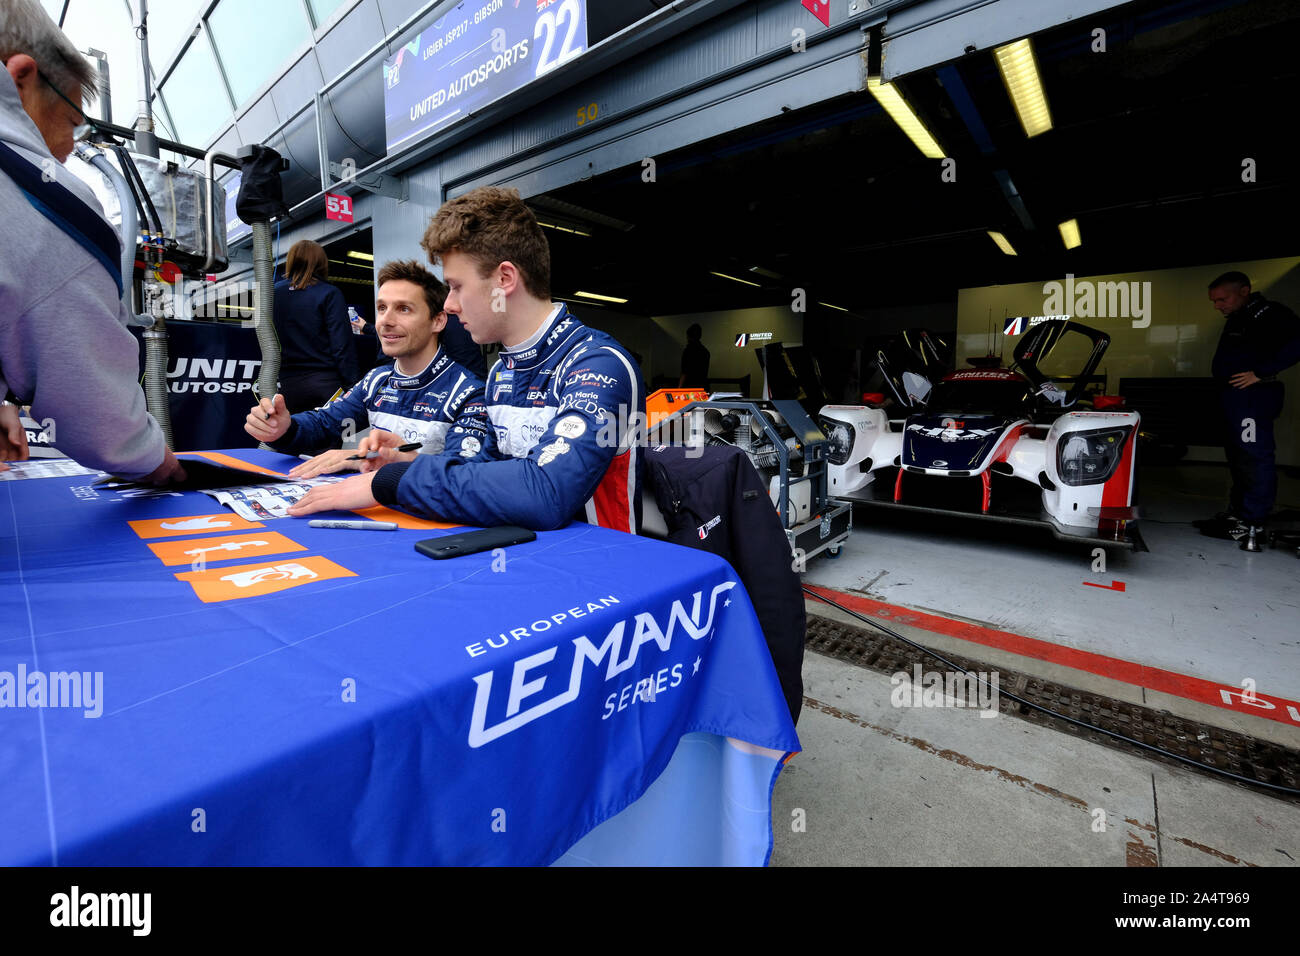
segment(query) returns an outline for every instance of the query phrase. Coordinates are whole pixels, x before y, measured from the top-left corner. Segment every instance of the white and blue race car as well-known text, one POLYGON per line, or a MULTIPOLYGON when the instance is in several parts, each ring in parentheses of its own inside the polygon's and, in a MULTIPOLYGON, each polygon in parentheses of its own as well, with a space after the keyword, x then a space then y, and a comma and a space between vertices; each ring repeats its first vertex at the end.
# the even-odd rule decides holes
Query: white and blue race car
POLYGON ((832 498, 872 505, 957 514, 1048 527, 1059 538, 1086 541, 1104 546, 1146 550, 1138 529, 1135 503, 1136 447, 1141 415, 1121 407, 1087 407, 1083 392, 1111 340, 1104 333, 1065 319, 1049 319, 1031 327, 1015 344, 1011 367, 980 367, 942 373, 934 340, 925 332, 912 332, 876 357, 894 401, 890 407, 830 405, 821 408, 818 424, 830 440, 828 492, 832 498), (1039 370, 1049 356, 1087 352, 1078 374, 1053 380, 1039 370))

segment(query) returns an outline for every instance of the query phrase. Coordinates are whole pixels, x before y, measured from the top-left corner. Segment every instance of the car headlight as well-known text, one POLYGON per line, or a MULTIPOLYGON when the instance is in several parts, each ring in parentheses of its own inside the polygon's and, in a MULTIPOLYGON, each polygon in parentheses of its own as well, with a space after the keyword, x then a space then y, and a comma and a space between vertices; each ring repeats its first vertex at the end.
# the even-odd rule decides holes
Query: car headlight
POLYGON ((1071 486, 1079 486, 1102 483, 1111 477, 1119 463, 1125 443, 1131 431, 1131 427, 1125 427, 1072 432, 1062 437, 1057 448, 1057 462, 1059 476, 1064 483, 1071 486))
POLYGON ((854 429, 846 423, 826 418, 819 418, 819 426, 823 433, 827 435, 829 446, 827 453, 827 460, 833 465, 844 465, 851 459, 855 437, 854 429))

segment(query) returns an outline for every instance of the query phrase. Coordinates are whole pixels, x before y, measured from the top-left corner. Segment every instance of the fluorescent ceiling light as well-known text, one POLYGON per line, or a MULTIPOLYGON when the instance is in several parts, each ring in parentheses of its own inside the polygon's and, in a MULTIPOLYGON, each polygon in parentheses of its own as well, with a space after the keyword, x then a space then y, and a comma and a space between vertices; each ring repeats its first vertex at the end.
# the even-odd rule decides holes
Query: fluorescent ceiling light
POLYGON ((1081 245, 1081 237, 1077 220, 1073 218, 1059 224, 1058 226, 1066 249, 1072 249, 1081 245))
POLYGON ((846 308, 828 303, 823 301, 819 301, 818 305, 819 304, 828 308, 840 311, 846 312, 850 311, 846 308))
POLYGON ((739 283, 756 287, 761 287, 759 283, 754 282, 718 272, 711 271, 710 274, 739 283))
POLYGON ((576 291, 573 295, 589 299, 622 304, 628 302, 628 299, 581 291, 576 291))
POLYGON ((1026 38, 995 49, 995 57, 1019 119, 1027 137, 1032 137, 1052 129, 1052 121, 1030 40, 1026 38))
POLYGON ((372 254, 354 251, 349 251, 347 254, 348 257, 354 258, 370 262, 373 262, 374 258, 372 254))
POLYGON ((587 237, 591 237, 591 233, 582 230, 539 220, 537 220, 539 225, 548 228, 567 233, 579 235, 587 237))
POLYGON ((780 279, 784 277, 781 274, 771 270, 756 265, 748 268, 750 272, 772 279, 780 279))
POLYGON ((557 221, 566 221, 575 226, 585 226, 598 225, 624 232, 629 231, 634 228, 632 224, 578 205, 543 195, 539 195, 526 200, 531 207, 540 207, 544 210, 543 214, 554 217, 557 221))
POLYGON ((895 122, 927 158, 943 158, 945 154, 937 142, 893 85, 881 82, 879 78, 868 78, 868 89, 895 122))
POLYGON ((1017 255, 1017 253, 1003 234, 995 231, 987 231, 990 237, 1004 254, 1011 256, 1017 255))

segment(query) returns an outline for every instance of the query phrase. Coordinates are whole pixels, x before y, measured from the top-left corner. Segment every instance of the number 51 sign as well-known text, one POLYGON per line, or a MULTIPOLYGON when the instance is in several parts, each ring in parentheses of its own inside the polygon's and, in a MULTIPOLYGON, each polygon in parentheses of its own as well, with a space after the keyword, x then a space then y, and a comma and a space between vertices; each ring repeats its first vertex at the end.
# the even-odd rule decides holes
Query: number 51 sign
POLYGON ((351 197, 344 195, 326 193, 325 198, 327 219, 349 223, 353 223, 353 206, 351 197))

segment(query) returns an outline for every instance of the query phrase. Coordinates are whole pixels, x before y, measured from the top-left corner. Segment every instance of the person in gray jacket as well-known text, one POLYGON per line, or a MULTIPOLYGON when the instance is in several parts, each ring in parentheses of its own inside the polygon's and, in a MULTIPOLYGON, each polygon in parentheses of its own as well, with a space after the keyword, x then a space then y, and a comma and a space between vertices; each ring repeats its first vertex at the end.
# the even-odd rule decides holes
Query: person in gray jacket
POLYGON ((160 484, 185 478, 183 469, 167 447, 159 424, 148 414, 139 380, 138 345, 126 327, 126 310, 120 296, 120 246, 89 188, 61 166, 73 149, 74 131, 86 121, 78 103, 95 92, 94 72, 35 0, 4 0, 0 5, 0 176, 0 338, 0 394, 9 404, 0 408, 0 462, 26 457, 25 439, 12 427, 17 405, 30 405, 36 421, 53 420, 55 446, 78 462, 125 477, 160 484))

